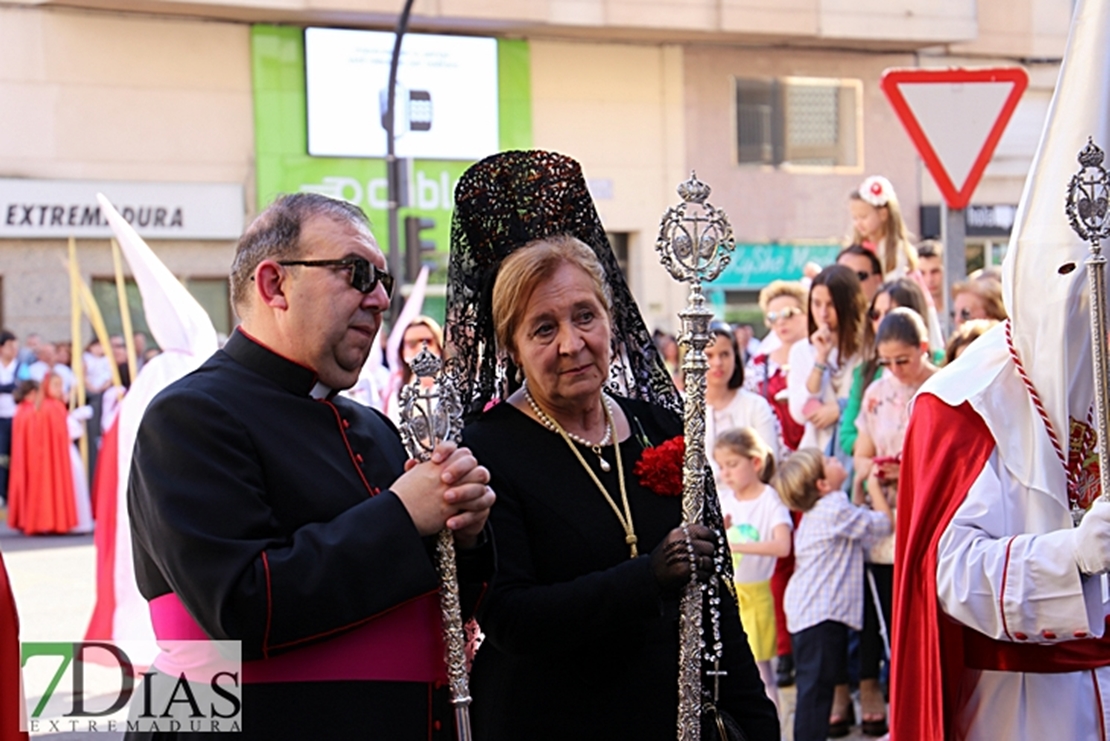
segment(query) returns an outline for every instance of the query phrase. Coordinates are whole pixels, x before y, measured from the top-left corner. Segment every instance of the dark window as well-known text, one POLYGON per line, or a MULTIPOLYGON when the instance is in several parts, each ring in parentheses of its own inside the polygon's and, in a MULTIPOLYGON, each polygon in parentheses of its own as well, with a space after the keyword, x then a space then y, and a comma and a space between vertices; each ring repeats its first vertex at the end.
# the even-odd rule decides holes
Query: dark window
POLYGON ((860 107, 862 84, 857 80, 813 78, 750 79, 736 78, 737 157, 740 164, 786 165, 820 167, 853 167, 859 164, 860 107))
POLYGON ((607 236, 619 266, 627 281, 629 272, 629 248, 630 234, 623 232, 608 232, 607 236))

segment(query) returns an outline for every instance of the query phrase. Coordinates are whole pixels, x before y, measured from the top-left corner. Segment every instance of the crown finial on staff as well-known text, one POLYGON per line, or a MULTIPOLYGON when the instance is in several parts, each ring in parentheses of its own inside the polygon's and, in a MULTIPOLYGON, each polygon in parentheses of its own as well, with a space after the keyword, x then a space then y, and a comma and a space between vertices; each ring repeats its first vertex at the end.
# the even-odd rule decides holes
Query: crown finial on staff
POLYGON ((730 262, 730 255, 735 246, 731 225, 726 214, 707 202, 711 189, 692 172, 690 179, 679 184, 677 191, 683 202, 667 210, 662 219, 656 245, 662 264, 677 281, 697 284, 714 280, 730 262))
POLYGON ((682 198, 684 202, 703 204, 707 199, 711 192, 711 188, 706 184, 698 179, 695 171, 691 171, 691 176, 688 180, 681 183, 676 188, 678 195, 682 198))

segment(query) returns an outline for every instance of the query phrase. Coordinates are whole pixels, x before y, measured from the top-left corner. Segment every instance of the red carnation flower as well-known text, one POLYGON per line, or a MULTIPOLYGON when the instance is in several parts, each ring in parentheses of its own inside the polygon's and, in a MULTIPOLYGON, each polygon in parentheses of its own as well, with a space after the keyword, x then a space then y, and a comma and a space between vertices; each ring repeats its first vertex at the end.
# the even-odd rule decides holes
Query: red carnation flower
POLYGON ((683 469, 685 450, 684 436, 677 436, 659 445, 645 449, 640 460, 636 464, 633 471, 639 478, 641 484, 655 493, 664 496, 680 496, 683 491, 683 469))

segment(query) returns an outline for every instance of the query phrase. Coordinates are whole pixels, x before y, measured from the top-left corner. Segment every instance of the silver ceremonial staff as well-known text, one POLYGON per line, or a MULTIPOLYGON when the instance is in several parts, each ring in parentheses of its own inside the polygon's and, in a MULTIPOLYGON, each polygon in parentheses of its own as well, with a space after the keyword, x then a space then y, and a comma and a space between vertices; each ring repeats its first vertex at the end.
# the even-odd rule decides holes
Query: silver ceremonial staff
MULTIPOLYGON (((682 366, 686 398, 684 412, 685 456, 684 460, 683 525, 701 523, 704 514, 705 494, 706 357, 704 352, 710 340, 709 325, 714 313, 706 306, 701 283, 714 280, 729 262, 735 244, 726 214, 706 202, 711 190, 692 173, 690 178, 676 188, 682 203, 667 210, 661 221, 660 233, 655 245, 663 265, 676 280, 690 284, 687 307, 679 313, 682 323, 681 343, 687 348, 682 366)), ((680 604, 678 708, 677 738, 681 741, 697 741, 701 735, 700 720, 702 703, 701 652, 705 645, 703 634, 703 591, 693 578, 685 588, 680 604)))
MULTIPOLYGON (((399 396, 402 439, 410 455, 420 461, 428 460, 437 444, 443 441, 460 441, 462 429, 462 409, 456 387, 446 372, 430 387, 423 387, 422 379, 436 378, 442 367, 442 361, 429 351, 426 346, 412 361, 413 381, 401 389, 399 396)), ((468 706, 471 702, 465 656, 466 636, 462 619, 455 547, 453 533, 446 528, 438 534, 437 559, 441 581, 440 596, 447 674, 455 716, 457 741, 472 741, 468 706)))
MULTIPOLYGON (((1073 230, 1090 245, 1090 255, 1086 262, 1090 295, 1092 350, 1095 384, 1096 425, 1100 466, 1100 498, 1110 501, 1110 465, 1106 465, 1110 424, 1108 413, 1107 386, 1108 381, 1107 344, 1106 256, 1101 252, 1101 242, 1110 237, 1110 176, 1103 166, 1104 152, 1089 137, 1087 145, 1077 154, 1080 168, 1069 183, 1065 209, 1073 230)), ((1077 523, 1083 512, 1072 512, 1077 523)))

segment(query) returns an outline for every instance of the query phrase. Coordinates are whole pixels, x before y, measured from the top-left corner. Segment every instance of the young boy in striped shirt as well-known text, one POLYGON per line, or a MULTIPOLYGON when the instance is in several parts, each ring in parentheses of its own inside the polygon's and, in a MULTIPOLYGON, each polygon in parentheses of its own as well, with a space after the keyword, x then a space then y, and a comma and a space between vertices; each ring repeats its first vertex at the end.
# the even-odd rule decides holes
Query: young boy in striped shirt
POLYGON ((797 692, 794 741, 822 741, 826 739, 838 667, 847 653, 848 628, 861 630, 863 619, 863 563, 866 550, 892 532, 891 510, 878 487, 872 487, 872 510, 852 505, 842 488, 849 477, 843 465, 833 457, 825 458, 817 449, 799 449, 783 463, 771 484, 789 508, 804 513, 794 537, 795 569, 785 593, 784 606, 795 658, 797 692))

